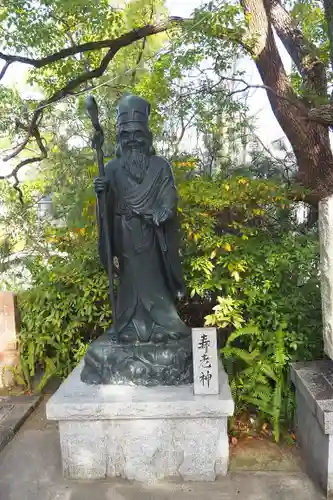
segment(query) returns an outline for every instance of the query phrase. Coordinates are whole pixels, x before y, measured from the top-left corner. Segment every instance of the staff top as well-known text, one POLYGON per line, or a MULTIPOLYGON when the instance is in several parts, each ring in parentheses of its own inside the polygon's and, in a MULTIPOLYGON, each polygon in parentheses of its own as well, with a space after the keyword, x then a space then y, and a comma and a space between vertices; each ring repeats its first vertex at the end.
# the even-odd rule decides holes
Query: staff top
POLYGON ((100 130, 101 128, 99 122, 98 111, 98 107, 95 98, 91 95, 89 95, 86 100, 86 109, 91 119, 93 125, 96 130, 100 130))

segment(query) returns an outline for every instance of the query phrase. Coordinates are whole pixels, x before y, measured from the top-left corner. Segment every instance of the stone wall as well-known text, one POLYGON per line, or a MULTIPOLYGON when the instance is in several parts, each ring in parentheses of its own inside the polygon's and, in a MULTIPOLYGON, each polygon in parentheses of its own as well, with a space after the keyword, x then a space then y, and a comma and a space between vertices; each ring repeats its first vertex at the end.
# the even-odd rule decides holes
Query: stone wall
MULTIPOLYGON (((327 355, 333 360, 333 196, 320 200, 319 207, 319 221, 320 249, 320 273, 322 304, 323 328, 324 348, 327 355)), ((319 331, 317 335, 321 335, 319 331)))
POLYGON ((16 321, 15 298, 13 293, 9 292, 0 292, 0 388, 10 386, 13 381, 13 372, 11 368, 16 366, 18 362, 17 337, 16 332, 16 321))

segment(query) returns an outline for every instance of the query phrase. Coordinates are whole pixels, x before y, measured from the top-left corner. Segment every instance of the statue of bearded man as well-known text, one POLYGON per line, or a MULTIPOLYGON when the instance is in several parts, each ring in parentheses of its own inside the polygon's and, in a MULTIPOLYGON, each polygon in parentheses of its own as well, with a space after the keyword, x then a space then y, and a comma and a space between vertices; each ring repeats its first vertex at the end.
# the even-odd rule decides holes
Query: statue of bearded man
MULTIPOLYGON (((191 380, 191 365, 190 330, 179 317, 176 307, 176 300, 184 294, 184 287, 179 252, 179 232, 177 222, 177 194, 170 165, 164 158, 156 156, 152 143, 152 135, 148 127, 150 104, 140 97, 129 95, 120 100, 117 110, 117 157, 105 166, 105 177, 95 178, 95 190, 99 201, 103 192, 107 191, 107 216, 109 220, 110 234, 104 234, 102 221, 105 215, 98 203, 99 251, 101 261, 106 269, 107 263, 105 239, 109 237, 113 256, 117 257, 119 264, 119 277, 116 306, 116 334, 118 343, 122 345, 121 354, 115 352, 115 336, 111 335, 113 342, 108 348, 113 355, 104 354, 104 365, 119 365, 109 367, 111 372, 115 373, 115 383, 125 383, 129 380, 147 385, 182 383, 191 380), (121 381, 121 371, 126 374, 121 381), (174 376, 169 377, 173 369, 174 376)), ((105 378, 112 383, 113 377, 109 375, 105 378)))

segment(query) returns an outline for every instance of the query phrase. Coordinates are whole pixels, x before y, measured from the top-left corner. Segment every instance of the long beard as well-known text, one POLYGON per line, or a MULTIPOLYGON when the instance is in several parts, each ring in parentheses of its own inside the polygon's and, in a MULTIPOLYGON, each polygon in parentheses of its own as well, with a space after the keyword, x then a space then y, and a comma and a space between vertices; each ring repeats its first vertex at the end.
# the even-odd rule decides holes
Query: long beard
POLYGON ((141 183, 145 175, 149 165, 149 157, 144 151, 140 150, 135 150, 129 149, 131 150, 126 150, 122 152, 121 158, 123 166, 133 179, 140 183, 141 183))

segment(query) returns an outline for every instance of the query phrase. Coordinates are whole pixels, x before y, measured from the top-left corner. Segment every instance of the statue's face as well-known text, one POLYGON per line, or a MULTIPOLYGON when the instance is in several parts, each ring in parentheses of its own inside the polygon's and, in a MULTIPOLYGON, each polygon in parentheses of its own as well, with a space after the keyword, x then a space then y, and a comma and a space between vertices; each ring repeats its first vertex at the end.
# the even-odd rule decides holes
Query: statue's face
POLYGON ((119 129, 118 138, 122 151, 134 150, 147 151, 150 145, 150 138, 149 133, 145 126, 138 122, 130 122, 121 125, 119 129))

